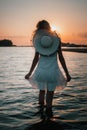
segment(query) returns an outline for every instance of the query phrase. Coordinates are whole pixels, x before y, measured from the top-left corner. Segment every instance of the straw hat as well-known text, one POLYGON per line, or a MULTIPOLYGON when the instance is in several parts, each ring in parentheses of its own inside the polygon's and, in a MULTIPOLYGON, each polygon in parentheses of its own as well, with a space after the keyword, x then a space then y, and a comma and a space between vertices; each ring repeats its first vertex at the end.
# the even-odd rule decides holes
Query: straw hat
POLYGON ((58 50, 59 42, 59 38, 57 36, 47 33, 42 33, 40 34, 39 35, 37 34, 34 39, 34 40, 33 44, 34 42, 34 46, 36 50, 36 52, 39 52, 40 54, 48 56, 54 53, 58 50))

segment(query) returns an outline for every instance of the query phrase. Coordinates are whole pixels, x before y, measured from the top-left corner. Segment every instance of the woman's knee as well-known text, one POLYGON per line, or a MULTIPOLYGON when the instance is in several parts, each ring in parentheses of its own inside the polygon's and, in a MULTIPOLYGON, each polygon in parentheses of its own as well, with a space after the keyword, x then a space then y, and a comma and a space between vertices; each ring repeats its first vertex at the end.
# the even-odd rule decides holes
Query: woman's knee
POLYGON ((45 90, 40 90, 40 94, 45 94, 45 90))
POLYGON ((53 95, 54 93, 54 91, 51 91, 47 90, 47 94, 49 95, 53 95))

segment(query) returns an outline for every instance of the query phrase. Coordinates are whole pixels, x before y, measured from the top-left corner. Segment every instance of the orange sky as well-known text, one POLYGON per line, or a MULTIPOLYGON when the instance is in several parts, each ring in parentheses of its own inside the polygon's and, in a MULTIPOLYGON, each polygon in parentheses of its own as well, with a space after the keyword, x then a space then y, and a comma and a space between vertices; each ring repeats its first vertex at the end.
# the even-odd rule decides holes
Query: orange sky
POLYGON ((4 39, 6 38, 12 40, 14 44, 19 45, 29 45, 31 44, 30 40, 32 36, 32 33, 35 29, 35 27, 38 21, 44 19, 48 20, 51 26, 52 25, 56 26, 57 30, 56 30, 60 35, 63 42, 67 42, 79 44, 87 44, 87 19, 86 15, 87 11, 87 0, 1 0, 0 3, 0 39, 4 39))

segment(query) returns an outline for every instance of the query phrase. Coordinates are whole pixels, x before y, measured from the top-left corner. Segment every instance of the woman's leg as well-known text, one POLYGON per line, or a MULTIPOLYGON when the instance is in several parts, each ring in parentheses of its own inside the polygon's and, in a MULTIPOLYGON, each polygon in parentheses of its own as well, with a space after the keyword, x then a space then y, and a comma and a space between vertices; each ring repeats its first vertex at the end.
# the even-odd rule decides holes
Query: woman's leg
POLYGON ((52 103, 53 99, 54 91, 48 91, 47 89, 46 100, 46 104, 47 108, 52 108, 52 103))
POLYGON ((39 93, 39 103, 40 105, 44 105, 44 102, 45 90, 40 90, 39 93))
POLYGON ((46 100, 46 113, 49 118, 51 118, 53 116, 52 109, 52 103, 53 99, 54 91, 48 91, 47 89, 46 100))
POLYGON ((44 120, 45 119, 44 110, 44 102, 45 90, 40 90, 39 93, 39 105, 40 103, 39 110, 41 118, 42 119, 44 120))

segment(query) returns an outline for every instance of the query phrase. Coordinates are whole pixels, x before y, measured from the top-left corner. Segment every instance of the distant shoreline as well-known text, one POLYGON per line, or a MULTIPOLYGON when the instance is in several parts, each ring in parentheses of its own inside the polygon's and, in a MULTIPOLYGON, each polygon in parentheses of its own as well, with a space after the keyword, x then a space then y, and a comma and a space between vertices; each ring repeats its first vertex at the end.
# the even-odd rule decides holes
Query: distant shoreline
POLYGON ((77 52, 82 53, 87 53, 87 47, 62 47, 62 51, 77 52))
MULTIPOLYGON (((74 52, 83 53, 87 53, 87 47, 64 47, 63 45, 62 50, 63 51, 74 52)), ((34 47, 32 46, 16 46, 12 45, 14 46, 0 46, 0 48, 4 47, 8 48, 6 47, 11 47, 9 48, 14 47, 34 47)))

